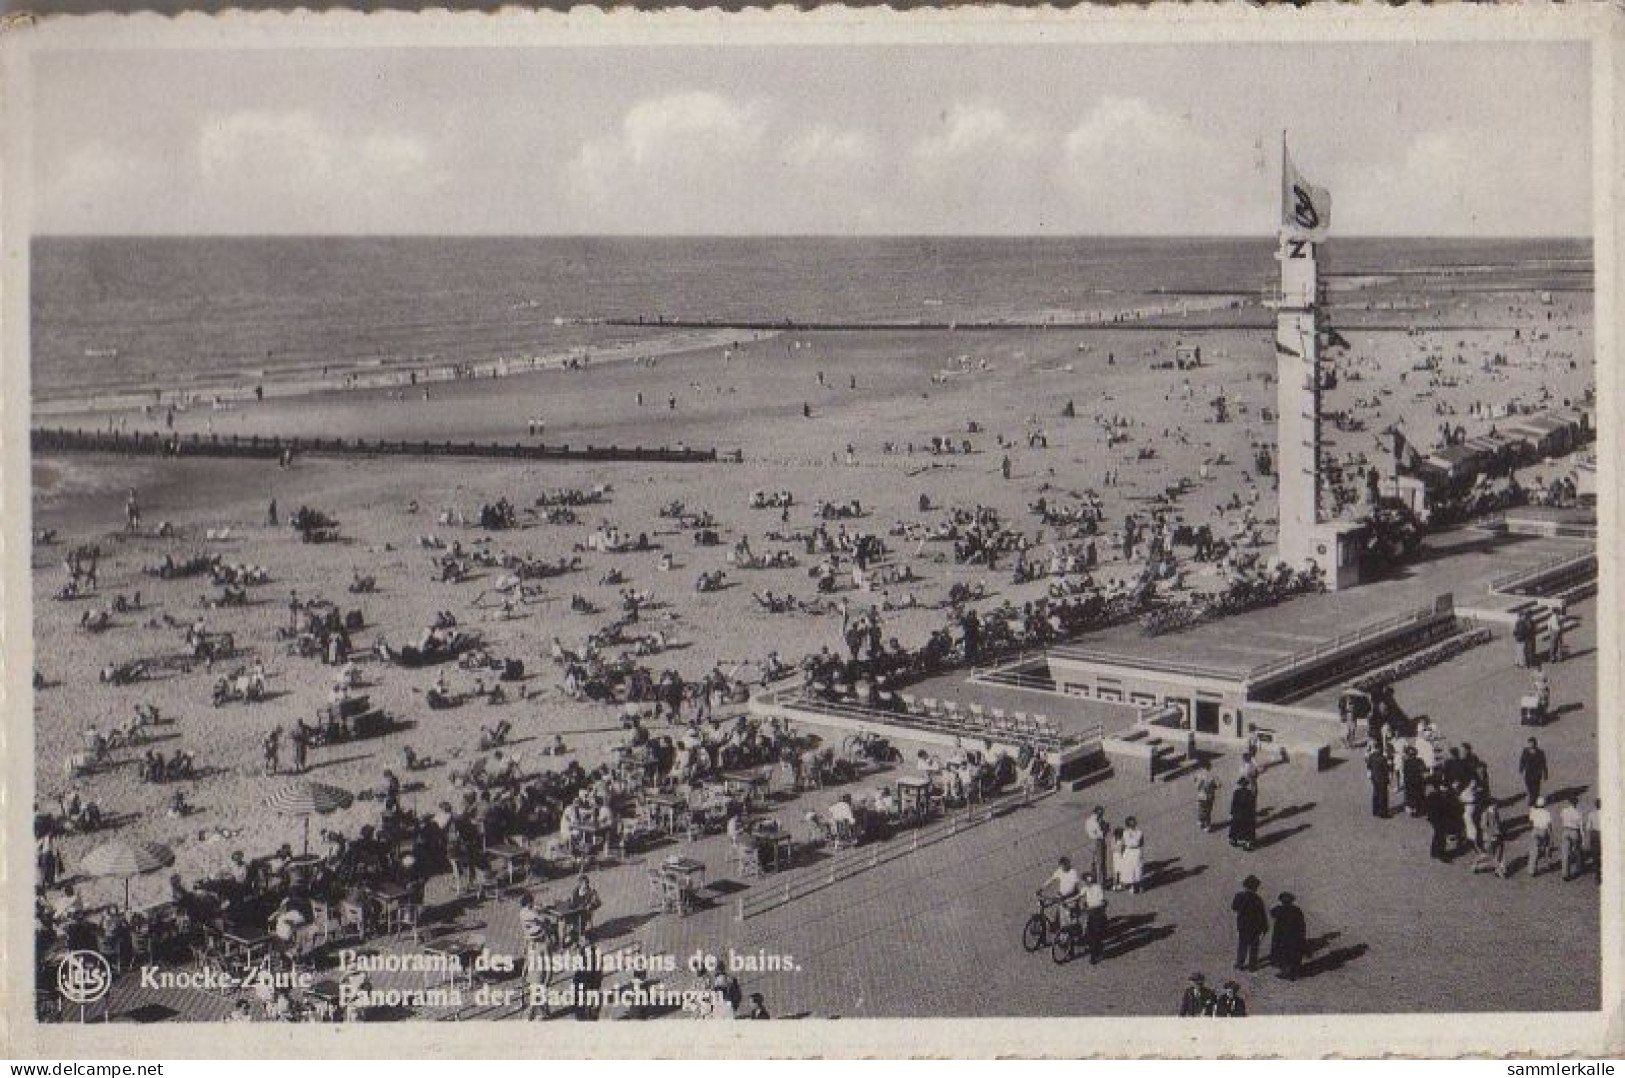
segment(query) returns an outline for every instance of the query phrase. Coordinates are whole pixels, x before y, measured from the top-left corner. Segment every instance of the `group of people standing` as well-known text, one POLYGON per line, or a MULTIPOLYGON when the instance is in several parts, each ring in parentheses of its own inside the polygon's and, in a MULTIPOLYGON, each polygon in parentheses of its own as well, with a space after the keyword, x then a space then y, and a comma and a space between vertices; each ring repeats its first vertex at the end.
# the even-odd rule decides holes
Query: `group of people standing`
POLYGON ((1237 946, 1234 966, 1240 972, 1259 969, 1261 950, 1265 937, 1269 937, 1268 961, 1284 979, 1293 980, 1298 977, 1309 948, 1306 918, 1291 892, 1280 892, 1276 907, 1268 908, 1260 894, 1261 882, 1257 876, 1249 875, 1242 882, 1241 888, 1232 899, 1231 908, 1235 916, 1237 946))

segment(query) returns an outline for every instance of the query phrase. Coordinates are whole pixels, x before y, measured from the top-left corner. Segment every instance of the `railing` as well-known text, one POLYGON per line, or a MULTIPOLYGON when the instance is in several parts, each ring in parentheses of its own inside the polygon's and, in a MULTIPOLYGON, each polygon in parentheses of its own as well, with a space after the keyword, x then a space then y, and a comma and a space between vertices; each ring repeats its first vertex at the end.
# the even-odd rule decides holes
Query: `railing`
POLYGON ((1056 786, 1035 792, 1027 788, 987 801, 967 804, 963 809, 949 810, 943 818, 912 829, 908 834, 838 852, 811 871, 785 873, 782 880, 765 881, 740 894, 736 904, 736 919, 742 921, 762 914, 955 836, 1007 813, 1018 807, 1040 801, 1054 793, 1056 786))
POLYGON ((710 463, 722 460, 741 461, 741 452, 721 457, 716 449, 680 449, 589 445, 585 447, 514 443, 345 439, 341 438, 285 438, 277 436, 205 435, 200 434, 168 435, 56 428, 36 428, 31 431, 31 446, 34 452, 99 452, 133 456, 165 456, 276 459, 286 452, 303 455, 466 457, 490 459, 710 463))
POLYGON ((1060 646, 1050 650, 1050 656, 1082 662, 1096 662, 1132 666, 1137 668, 1234 682, 1241 679, 1243 673, 1237 670, 1147 656, 1129 656, 1091 649, 1067 646, 1060 646))
POLYGON ((1489 642, 1494 636, 1488 627, 1474 624, 1462 632, 1415 653, 1370 671, 1354 679, 1350 684, 1354 688, 1369 691, 1402 679, 1422 670, 1439 664, 1465 651, 1489 642))
POLYGON ((1491 580, 1490 591, 1505 594, 1512 588, 1528 584, 1546 577, 1560 576, 1571 570, 1588 569, 1595 574, 1598 559, 1594 552, 1570 553, 1555 557, 1532 567, 1515 571, 1491 580))
POLYGON ((981 738, 1018 743, 1024 741, 1046 751, 1061 751, 1099 742, 1104 735, 1104 725, 1097 722, 1084 727, 1078 734, 1036 732, 973 724, 968 715, 960 714, 953 720, 911 711, 894 711, 871 708, 863 705, 818 699, 804 694, 781 691, 757 698, 770 705, 839 718, 956 736, 981 738))
POLYGON ((1246 678, 1250 685, 1254 685, 1275 675, 1306 664, 1369 639, 1406 627, 1422 625, 1441 615, 1432 604, 1410 612, 1371 623, 1309 648, 1265 663, 1252 669, 1246 678))
POLYGON ((1043 652, 1027 657, 1025 653, 1014 661, 977 668, 971 675, 970 681, 1017 688, 1054 692, 1056 684, 1051 674, 1040 675, 1020 672, 1019 668, 1037 662, 1047 662, 1043 652))

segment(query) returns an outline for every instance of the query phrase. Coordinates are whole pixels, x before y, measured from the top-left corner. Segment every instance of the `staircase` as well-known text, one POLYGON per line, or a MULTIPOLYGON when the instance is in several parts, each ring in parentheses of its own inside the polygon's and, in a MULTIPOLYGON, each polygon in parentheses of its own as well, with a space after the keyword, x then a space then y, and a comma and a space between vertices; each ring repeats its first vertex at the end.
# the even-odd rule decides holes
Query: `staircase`
POLYGON ((1174 770, 1184 758, 1182 735, 1177 748, 1169 744, 1170 736, 1149 725, 1140 725, 1103 738, 1102 746, 1115 771, 1119 770, 1126 775, 1141 775, 1148 781, 1155 781, 1158 775, 1174 770))

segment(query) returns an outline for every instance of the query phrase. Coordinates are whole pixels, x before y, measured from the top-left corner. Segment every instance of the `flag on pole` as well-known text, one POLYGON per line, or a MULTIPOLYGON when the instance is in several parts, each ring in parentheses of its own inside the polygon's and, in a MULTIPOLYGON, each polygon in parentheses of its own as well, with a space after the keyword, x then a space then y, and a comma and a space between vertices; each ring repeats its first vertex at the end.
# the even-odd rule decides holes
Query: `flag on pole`
POLYGON ((1284 231, 1293 238, 1317 243, 1325 239, 1330 224, 1331 212, 1331 198, 1327 189, 1309 184, 1299 172, 1291 158, 1283 136, 1282 225, 1284 231))

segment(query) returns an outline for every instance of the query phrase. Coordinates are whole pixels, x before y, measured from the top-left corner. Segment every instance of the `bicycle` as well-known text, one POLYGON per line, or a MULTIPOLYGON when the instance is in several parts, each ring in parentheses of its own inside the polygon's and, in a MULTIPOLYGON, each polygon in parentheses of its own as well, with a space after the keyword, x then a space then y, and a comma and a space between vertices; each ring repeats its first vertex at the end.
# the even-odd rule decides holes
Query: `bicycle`
POLYGON ((1022 940, 1025 951, 1032 953, 1047 945, 1053 945, 1054 941, 1078 923, 1077 896, 1064 898, 1058 897, 1050 898, 1039 892, 1039 909, 1028 918, 1023 930, 1022 940), (1066 906, 1073 916, 1064 920, 1057 916, 1052 917, 1049 911, 1056 906, 1066 906))

